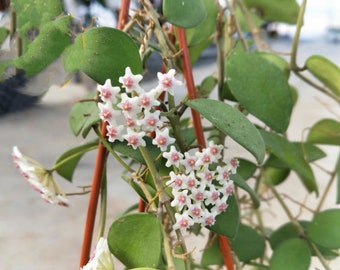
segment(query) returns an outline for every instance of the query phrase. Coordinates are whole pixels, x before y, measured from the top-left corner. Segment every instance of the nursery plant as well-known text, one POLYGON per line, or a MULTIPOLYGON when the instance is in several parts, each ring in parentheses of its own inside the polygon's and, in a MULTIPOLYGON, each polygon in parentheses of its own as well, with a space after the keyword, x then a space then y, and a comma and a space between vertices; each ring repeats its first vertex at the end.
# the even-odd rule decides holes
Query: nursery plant
POLYGON ((114 269, 114 256, 128 269, 310 269, 312 258, 318 259, 325 269, 331 269, 330 262, 339 257, 340 239, 340 209, 336 206, 340 201, 340 159, 327 171, 328 179, 315 178, 315 170, 321 169, 317 162, 326 156, 322 145, 340 146, 340 125, 339 118, 321 120, 309 127, 299 141, 292 141, 287 134, 297 99, 302 97, 299 90, 290 85, 290 76, 296 76, 338 104, 340 100, 340 69, 334 62, 320 55, 312 55, 303 63, 297 63, 299 39, 307 2, 303 0, 300 5, 294 0, 221 0, 163 0, 161 7, 156 8, 150 0, 140 0, 138 10, 129 10, 130 1, 122 0, 117 29, 93 25, 76 32, 74 25, 81 23, 79 19, 65 13, 61 2, 53 0, 39 1, 11 0, 11 29, 0 28, 0 40, 10 39, 17 44, 17 56, 1 63, 0 70, 3 75, 13 67, 28 79, 38 74, 58 58, 62 58, 62 68, 69 73, 83 72, 98 84, 97 88, 74 105, 69 115, 70 130, 74 135, 89 139, 86 143, 60 153, 52 167, 46 169, 40 163, 20 152, 20 146, 14 146, 12 154, 15 164, 25 178, 48 203, 69 207, 71 198, 58 185, 55 174, 72 183, 79 162, 88 151, 98 151, 89 194, 89 203, 80 260, 80 269, 114 269), (125 180, 140 199, 135 206, 126 205, 127 210, 114 220, 106 220, 111 223, 110 229, 105 231, 107 182, 125 180), (280 22, 297 25, 290 53, 283 55, 270 49, 263 27, 267 22, 280 22), (198 84, 194 83, 193 67, 207 47, 217 50, 216 68, 198 84), (276 201, 288 217, 289 222, 273 228, 271 221, 263 217, 262 205, 276 201), (147 89, 142 85, 147 65, 151 55, 158 55, 162 65, 153 88, 147 89), (206 243, 200 258, 194 257, 187 245, 191 238, 204 236, 206 243), (298 198, 289 198, 282 190, 282 182, 293 186, 302 185, 307 193, 298 198), (110 168, 109 156, 114 157, 123 168, 123 175, 115 175, 114 179, 107 177, 106 170, 110 168), (250 157, 232 156, 227 149, 232 138, 250 157), (288 199, 310 214, 310 219, 302 219, 289 208, 288 199), (336 194, 333 208, 325 209, 322 205, 331 192, 336 194), (306 194, 314 197, 319 203, 312 209, 303 202, 306 194), (100 238, 92 242, 96 217, 100 222, 100 238), (291 174, 297 175, 301 182, 292 181, 291 174), (179 93, 184 97, 178 102, 175 98, 179 93), (325 189, 318 188, 321 182, 327 184, 325 189), (98 202, 102 211, 96 213, 98 202))

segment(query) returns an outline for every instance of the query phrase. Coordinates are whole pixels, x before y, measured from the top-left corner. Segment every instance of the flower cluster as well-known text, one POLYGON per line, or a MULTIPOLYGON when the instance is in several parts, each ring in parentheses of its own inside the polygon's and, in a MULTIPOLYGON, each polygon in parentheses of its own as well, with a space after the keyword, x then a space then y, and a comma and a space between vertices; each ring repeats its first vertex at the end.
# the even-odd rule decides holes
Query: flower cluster
POLYGON ((96 245, 94 253, 89 261, 85 266, 80 269, 83 270, 110 270, 114 269, 113 260, 112 255, 108 247, 107 241, 106 239, 101 237, 96 245))
POLYGON ((54 179, 51 172, 44 168, 40 163, 25 156, 19 151, 18 147, 13 147, 12 155, 15 165, 21 172, 21 173, 34 189, 40 193, 42 198, 47 202, 53 204, 57 204, 63 206, 69 206, 68 200, 54 179))
POLYGON ((196 223, 205 226, 210 226, 214 224, 216 216, 226 210, 228 197, 233 193, 233 182, 230 178, 230 175, 235 173, 239 164, 237 159, 231 159, 223 163, 225 165, 221 166, 219 161, 222 157, 221 152, 223 149, 223 145, 217 145, 210 141, 208 147, 192 155, 186 151, 184 154, 176 150, 175 146, 171 146, 170 151, 162 153, 167 160, 166 167, 174 166, 177 173, 170 171, 170 179, 166 184, 172 187, 172 193, 174 198, 170 205, 177 208, 179 212, 175 214, 176 222, 172 228, 184 231, 196 223))
POLYGON ((146 143, 143 137, 148 133, 155 132, 156 135, 153 141, 154 144, 161 148, 163 151, 167 149, 168 145, 174 142, 174 139, 170 137, 168 129, 164 128, 164 124, 160 116, 160 111, 156 109, 160 104, 159 97, 164 90, 171 94, 174 86, 182 84, 174 78, 175 71, 171 70, 165 74, 158 73, 159 83, 155 88, 147 92, 138 84, 143 79, 143 75, 136 75, 132 74, 131 70, 128 66, 125 71, 125 75, 118 79, 125 91, 123 92, 119 87, 111 85, 111 80, 107 79, 104 85, 98 85, 98 89, 102 101, 98 105, 100 112, 100 118, 107 123, 107 137, 110 142, 126 140, 128 145, 132 146, 135 150, 139 146, 145 146, 146 143), (118 116, 123 116, 122 122, 118 123, 118 116))

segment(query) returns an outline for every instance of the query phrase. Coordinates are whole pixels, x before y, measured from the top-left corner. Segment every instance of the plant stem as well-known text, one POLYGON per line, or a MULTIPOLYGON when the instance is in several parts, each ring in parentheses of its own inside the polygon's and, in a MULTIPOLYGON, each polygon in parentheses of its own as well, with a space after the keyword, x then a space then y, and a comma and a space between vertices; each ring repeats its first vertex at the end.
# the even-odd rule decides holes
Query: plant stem
MULTIPOLYGON (((81 255, 80 260, 80 267, 82 267, 88 262, 90 255, 92 239, 97 207, 102 177, 104 168, 106 161, 107 153, 106 149, 103 144, 99 141, 98 149, 95 166, 91 189, 85 226, 84 233, 81 255)), ((130 4, 130 0, 122 0, 121 7, 118 24, 120 30, 123 26, 126 21, 130 4)), ((104 137, 107 131, 106 128, 107 125, 106 122, 102 122, 101 133, 104 137)))
POLYGON ((107 182, 106 165, 104 169, 103 177, 101 185, 100 196, 100 213, 99 224, 98 239, 104 235, 105 226, 106 222, 107 201, 107 182))
MULTIPOLYGON (((85 226, 83 241, 80 262, 80 267, 82 267, 88 262, 90 255, 92 239, 97 207, 102 177, 107 155, 107 152, 105 148, 102 143, 99 143, 94 172, 92 183, 92 187, 91 189, 85 226)), ((106 134, 106 125, 104 122, 102 125, 102 134, 106 134)))
POLYGON ((290 67, 292 70, 296 70, 297 68, 297 52, 300 35, 302 26, 303 26, 303 19, 307 2, 307 0, 303 0, 300 7, 297 21, 296 26, 296 30, 292 46, 290 63, 290 67))

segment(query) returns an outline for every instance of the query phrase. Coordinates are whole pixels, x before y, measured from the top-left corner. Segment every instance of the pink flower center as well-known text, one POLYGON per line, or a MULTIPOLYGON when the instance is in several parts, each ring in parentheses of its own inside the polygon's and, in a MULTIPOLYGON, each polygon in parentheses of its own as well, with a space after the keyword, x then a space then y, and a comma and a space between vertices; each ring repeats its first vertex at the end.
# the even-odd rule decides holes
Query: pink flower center
POLYGON ((199 201, 203 200, 204 196, 203 192, 200 191, 196 193, 195 196, 195 200, 199 201))
POLYGON ((219 198, 219 192, 216 191, 212 193, 211 198, 214 202, 215 201, 219 198))
POLYGON ((107 135, 110 137, 116 137, 117 135, 117 130, 113 127, 111 126, 107 128, 108 132, 107 135))
POLYGON ((140 102, 141 106, 148 107, 150 104, 150 98, 148 96, 144 95, 143 94, 140 98, 140 102))
POLYGON ((214 222, 214 217, 212 216, 210 216, 205 219, 205 223, 208 225, 212 225, 214 222))
POLYGON ((102 115, 105 120, 110 119, 111 119, 112 115, 111 111, 107 109, 103 109, 102 111, 102 115))
POLYGON ((127 89, 128 87, 128 89, 133 87, 134 83, 133 79, 130 77, 126 77, 128 78, 123 78, 123 84, 127 89))
MULTIPOLYGON (((161 136, 157 138, 157 142, 159 146, 162 146, 166 145, 167 141, 167 138, 163 136, 161 136)), ((178 158, 177 159, 178 161, 178 158)))
POLYGON ((138 137, 134 135, 133 135, 128 138, 128 142, 130 145, 134 145, 134 146, 138 145, 138 141, 139 141, 138 137))
POLYGON ((183 183, 183 182, 181 178, 176 178, 174 181, 174 185, 177 187, 181 187, 183 183))
POLYGON ((129 127, 134 127, 135 126, 135 122, 133 118, 129 117, 128 117, 124 120, 126 120, 126 125, 129 127))
POLYGON ((181 204, 184 204, 186 202, 187 198, 185 195, 179 195, 178 200, 181 204))
POLYGON ((173 82, 171 78, 167 77, 166 77, 162 80, 162 84, 164 88, 171 88, 173 86, 173 82))
POLYGON ((175 162, 179 160, 180 158, 179 154, 177 153, 172 153, 171 158, 172 161, 175 162))
POLYGON ((111 91, 107 89, 102 89, 101 92, 101 96, 107 99, 110 99, 112 94, 111 95, 111 91))
POLYGON ((189 178, 187 182, 187 184, 189 188, 192 188, 196 186, 196 182, 195 179, 191 178, 189 178))
POLYGON ((189 226, 189 223, 187 219, 184 218, 180 220, 182 221, 179 222, 180 227, 185 228, 189 226))
POLYGON ((196 207, 193 209, 192 210, 192 215, 198 217, 196 216, 200 216, 201 210, 200 208, 196 207))
POLYGON ((147 120, 147 124, 152 127, 155 126, 156 122, 157 124, 157 119, 153 117, 151 117, 147 120))
POLYGON ((202 157, 202 161, 205 165, 206 164, 210 163, 210 156, 207 154, 206 154, 202 157))

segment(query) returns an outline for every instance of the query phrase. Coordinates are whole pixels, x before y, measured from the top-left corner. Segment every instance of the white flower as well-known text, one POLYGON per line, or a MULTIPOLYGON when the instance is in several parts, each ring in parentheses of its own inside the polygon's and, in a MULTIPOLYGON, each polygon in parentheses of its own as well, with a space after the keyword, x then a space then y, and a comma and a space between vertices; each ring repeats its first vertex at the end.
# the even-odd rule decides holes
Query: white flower
POLYGON ((134 75, 131 70, 128 66, 125 70, 125 75, 121 77, 119 77, 119 81, 126 90, 127 93, 131 93, 133 91, 137 91, 135 92, 140 93, 144 92, 142 88, 139 86, 139 82, 143 79, 143 76, 139 74, 138 75, 134 75))
POLYGON ((159 84, 157 88, 157 89, 161 89, 168 92, 169 94, 174 95, 173 88, 178 85, 182 85, 182 82, 175 79, 175 71, 174 69, 170 69, 167 73, 163 74, 159 72, 158 71, 157 76, 159 80, 159 84))
POLYGON ((113 142, 117 140, 122 141, 123 141, 122 132, 122 131, 124 128, 124 126, 122 125, 112 125, 110 124, 106 126, 107 132, 106 136, 108 137, 108 141, 113 142))
POLYGON ((128 145, 132 146, 134 148, 132 149, 137 149, 138 146, 142 146, 145 147, 146 145, 146 143, 143 138, 145 136, 145 132, 136 132, 129 128, 127 130, 127 134, 122 136, 127 141, 128 145))
POLYGON ((114 123, 115 119, 114 121, 115 116, 118 116, 119 114, 117 111, 112 108, 112 104, 109 100, 108 102, 102 103, 98 103, 98 107, 100 111, 100 118, 104 121, 106 121, 110 123, 114 123))
POLYGON ((114 270, 113 257, 108 247, 107 241, 105 238, 101 237, 98 242, 95 249, 93 256, 85 266, 80 269, 82 270, 114 270))
POLYGON ((111 84, 111 80, 109 79, 107 79, 104 85, 98 85, 97 88, 100 94, 100 96, 103 102, 107 102, 109 101, 113 103, 114 105, 117 101, 117 96, 120 92, 120 88, 118 87, 113 87, 111 84))
POLYGON ((163 157, 167 159, 166 166, 169 167, 173 165, 177 167, 178 168, 181 161, 183 157, 183 154, 177 151, 175 147, 175 146, 172 145, 169 152, 163 152, 163 157))
POLYGON ((185 212, 181 214, 177 213, 175 213, 175 216, 176 222, 173 226, 174 231, 175 230, 179 229, 182 233, 184 232, 194 224, 194 222, 190 216, 189 217, 188 212, 185 212))
POLYGON ((162 151, 166 151, 169 145, 175 142, 175 139, 171 137, 170 137, 168 128, 166 128, 162 130, 157 129, 155 137, 152 142, 153 144, 158 146, 161 150, 162 151))

